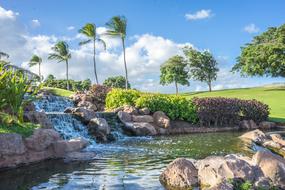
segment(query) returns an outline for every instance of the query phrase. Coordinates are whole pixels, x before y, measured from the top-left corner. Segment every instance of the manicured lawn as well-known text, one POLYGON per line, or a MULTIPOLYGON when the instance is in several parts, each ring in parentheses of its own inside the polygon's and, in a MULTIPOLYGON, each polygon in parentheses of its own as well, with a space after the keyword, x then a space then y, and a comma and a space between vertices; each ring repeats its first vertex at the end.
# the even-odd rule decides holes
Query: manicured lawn
POLYGON ((58 96, 69 97, 75 93, 75 92, 63 89, 57 88, 45 87, 42 89, 47 90, 53 94, 58 96))
POLYGON ((281 122, 285 123, 285 87, 259 87, 255 88, 233 89, 209 92, 187 93, 181 94, 190 98, 195 97, 228 97, 232 98, 251 99, 256 99, 265 103, 269 105, 270 109, 270 119, 277 122, 281 122))

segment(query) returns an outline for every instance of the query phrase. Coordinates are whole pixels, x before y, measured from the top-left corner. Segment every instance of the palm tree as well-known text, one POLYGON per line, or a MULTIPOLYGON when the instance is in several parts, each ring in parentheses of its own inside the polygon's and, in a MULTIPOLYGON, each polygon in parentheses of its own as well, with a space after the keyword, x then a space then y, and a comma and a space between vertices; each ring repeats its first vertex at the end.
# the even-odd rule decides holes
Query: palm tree
POLYGON ((39 73, 38 72, 40 79, 40 83, 42 79, 41 74, 41 68, 42 58, 36 55, 33 55, 29 62, 29 66, 32 67, 36 65, 40 66, 39 67, 38 69, 39 73))
POLYGON ((106 25, 108 28, 106 35, 112 36, 115 37, 120 37, 122 41, 123 51, 124 60, 125 72, 125 77, 126 79, 125 84, 125 88, 128 89, 128 76, 126 60, 125 45, 126 31, 127 23, 127 19, 123 16, 115 16, 111 18, 109 22, 106 23, 106 25))
POLYGON ((80 33, 84 35, 88 38, 88 40, 82 41, 78 44, 80 45, 84 45, 87 44, 91 42, 93 43, 93 57, 94 71, 96 83, 99 84, 97 75, 96 62, 96 57, 95 59, 96 53, 96 41, 103 43, 104 49, 106 49, 106 45, 105 41, 97 37, 96 29, 96 25, 91 23, 87 23, 86 25, 79 30, 79 34, 80 33))
POLYGON ((66 74, 67 84, 67 88, 69 91, 69 87, 68 70, 68 61, 71 57, 71 53, 69 51, 69 47, 67 43, 63 41, 60 41, 56 43, 54 47, 52 47, 53 53, 50 53, 48 59, 53 60, 58 60, 56 61, 61 62, 65 61, 66 65, 66 74))

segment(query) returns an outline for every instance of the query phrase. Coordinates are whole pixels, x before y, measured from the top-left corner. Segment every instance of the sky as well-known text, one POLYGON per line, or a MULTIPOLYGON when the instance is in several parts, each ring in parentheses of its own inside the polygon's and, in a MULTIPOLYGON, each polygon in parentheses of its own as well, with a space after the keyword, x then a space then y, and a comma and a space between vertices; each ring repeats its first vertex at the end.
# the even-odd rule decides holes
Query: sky
MULTIPOLYGON (((267 0, 206 0, 202 1, 198 0, 93 0, 48 0, 44 1, 32 0, 0 0, 0 50, 9 54, 12 63, 29 69, 34 72, 38 71, 37 67, 29 68, 27 63, 33 54, 37 54, 43 58, 42 72, 45 77, 49 74, 53 74, 58 78, 65 78, 65 64, 52 61, 47 59, 53 45, 60 40, 66 41, 70 46, 72 55, 69 72, 71 78, 75 80, 82 80, 89 78, 94 81, 92 54, 92 45, 81 46, 77 44, 85 38, 77 32, 85 24, 90 22, 96 24, 99 36, 106 41, 107 45, 106 51, 100 44, 97 49, 98 77, 101 83, 110 76, 124 75, 122 47, 120 39, 107 37, 103 35, 106 30, 105 24, 112 16, 123 15, 128 19, 126 46, 126 56, 129 73, 129 79, 132 87, 144 91, 171 93, 175 91, 174 85, 161 86, 159 83, 160 67, 166 60, 175 55, 182 55, 182 47, 188 45, 202 51, 207 50, 211 52, 219 63, 219 71, 217 80, 213 84, 213 89, 217 90, 221 89, 257 86, 285 81, 285 78, 255 77, 245 78, 230 71, 240 53, 240 47, 249 42, 255 36, 265 31, 268 27, 277 26, 285 23, 285 0, 267 0)), ((180 87, 180 91, 185 92, 207 90, 207 85, 198 81, 190 80, 190 86, 180 87)))

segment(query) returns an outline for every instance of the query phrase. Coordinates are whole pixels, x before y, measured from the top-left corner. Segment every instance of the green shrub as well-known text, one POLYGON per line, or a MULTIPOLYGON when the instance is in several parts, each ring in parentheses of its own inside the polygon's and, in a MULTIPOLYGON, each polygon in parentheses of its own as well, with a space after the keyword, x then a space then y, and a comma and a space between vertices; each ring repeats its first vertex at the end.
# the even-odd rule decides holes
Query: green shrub
POLYGON ((146 94, 139 97, 136 101, 136 107, 142 108, 145 107, 149 108, 151 112, 159 111, 163 111, 165 113, 173 120, 178 119, 188 121, 192 123, 196 123, 197 121, 196 110, 194 105, 191 100, 187 100, 187 99, 181 96, 175 96, 156 94, 146 94))
POLYGON ((130 105, 134 106, 135 105, 135 101, 140 97, 140 92, 135 90, 114 89, 113 89, 107 94, 106 101, 106 108, 109 109, 113 109, 122 106, 126 105, 130 105))

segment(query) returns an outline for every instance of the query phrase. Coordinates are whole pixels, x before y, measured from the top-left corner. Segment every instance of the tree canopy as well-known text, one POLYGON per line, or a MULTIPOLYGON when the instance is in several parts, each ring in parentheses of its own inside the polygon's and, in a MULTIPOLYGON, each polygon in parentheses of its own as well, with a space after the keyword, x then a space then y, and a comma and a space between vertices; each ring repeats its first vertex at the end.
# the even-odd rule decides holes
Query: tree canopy
POLYGON ((241 55, 237 59, 237 64, 233 67, 232 71, 239 72, 243 75, 250 76, 262 76, 281 77, 285 77, 285 23, 279 27, 271 27, 265 32, 259 35, 254 37, 252 41, 241 48, 241 55))
MULTIPOLYGON (((125 88, 126 79, 122 76, 113 76, 115 77, 110 77, 105 80, 103 84, 103 85, 114 88, 125 88)), ((131 88, 129 81, 128 83, 128 88, 131 88)))
POLYGON ((160 78, 160 84, 165 85, 173 83, 175 83, 176 90, 176 94, 178 94, 178 84, 185 85, 189 86, 190 84, 188 80, 188 73, 186 69, 186 65, 187 65, 183 57, 181 56, 176 55, 167 60, 164 64, 161 65, 160 70, 161 73, 160 78))
POLYGON ((183 49, 187 62, 188 67, 189 65, 189 70, 192 79, 197 80, 202 82, 206 82, 209 87, 209 91, 213 90, 212 89, 212 83, 217 77, 217 73, 219 70, 217 66, 218 64, 211 53, 207 51, 201 52, 187 46, 183 49))

